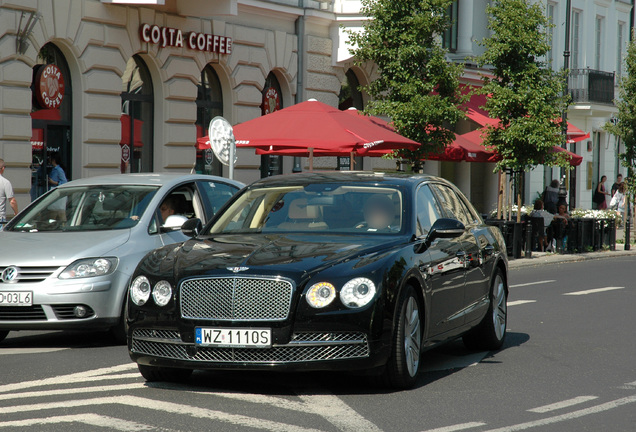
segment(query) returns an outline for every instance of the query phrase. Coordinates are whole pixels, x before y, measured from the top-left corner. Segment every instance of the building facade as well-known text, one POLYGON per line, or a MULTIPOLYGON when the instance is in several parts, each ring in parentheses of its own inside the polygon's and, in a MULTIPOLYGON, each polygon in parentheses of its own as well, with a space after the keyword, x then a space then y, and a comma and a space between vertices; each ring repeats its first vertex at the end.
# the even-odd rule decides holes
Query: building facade
MULTIPOLYGON (((12 182, 21 208, 45 191, 44 182, 48 155, 58 152, 69 179, 123 172, 189 172, 193 170, 227 176, 227 170, 211 153, 196 148, 196 138, 207 134, 208 121, 220 114, 233 125, 313 97, 334 107, 340 104, 362 108, 366 96, 357 91, 357 84, 367 84, 373 71, 356 67, 350 57, 337 61, 338 9, 346 16, 353 2, 229 0, 0 0, 0 155, 7 163, 6 175, 12 182)), ((253 150, 240 149, 234 177, 247 183, 263 176, 305 168, 306 160, 287 157, 257 156, 253 150)), ((316 166, 335 169, 339 163, 334 157, 316 161, 316 166)), ((386 160, 364 161, 368 170, 386 160)))

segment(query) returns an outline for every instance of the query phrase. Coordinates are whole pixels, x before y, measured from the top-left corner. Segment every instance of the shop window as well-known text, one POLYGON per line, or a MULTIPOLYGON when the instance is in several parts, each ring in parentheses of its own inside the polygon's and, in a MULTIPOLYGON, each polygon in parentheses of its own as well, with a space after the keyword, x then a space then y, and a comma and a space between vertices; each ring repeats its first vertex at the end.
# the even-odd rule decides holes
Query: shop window
MULTIPOLYGON (((197 87, 197 98, 196 103, 197 107, 196 132, 197 138, 203 137, 207 135, 210 122, 215 116, 223 116, 223 100, 221 84, 217 74, 212 67, 208 65, 203 70, 201 74, 201 79, 197 87)), ((195 169, 197 173, 201 173, 222 176, 222 164, 215 156, 211 148, 209 149, 197 149, 195 169)))
POLYGON ((48 176, 53 167, 50 161, 50 155, 55 154, 59 164, 63 169, 68 180, 72 180, 72 84, 68 64, 63 54, 56 45, 49 43, 44 45, 38 54, 37 63, 33 68, 32 85, 32 109, 31 113, 32 123, 32 135, 30 144, 32 153, 32 174, 30 194, 32 201, 48 190, 48 176))
POLYGON ((138 56, 133 56, 128 62, 122 79, 123 83, 121 121, 121 173, 153 172, 153 133, 154 95, 151 77, 145 62, 138 56))
MULTIPOLYGON (((283 108, 283 103, 281 87, 274 73, 270 72, 265 82, 262 94, 262 103, 261 105, 262 115, 266 115, 283 108)), ((261 155, 261 178, 279 174, 282 174, 282 156, 268 155, 261 155)))

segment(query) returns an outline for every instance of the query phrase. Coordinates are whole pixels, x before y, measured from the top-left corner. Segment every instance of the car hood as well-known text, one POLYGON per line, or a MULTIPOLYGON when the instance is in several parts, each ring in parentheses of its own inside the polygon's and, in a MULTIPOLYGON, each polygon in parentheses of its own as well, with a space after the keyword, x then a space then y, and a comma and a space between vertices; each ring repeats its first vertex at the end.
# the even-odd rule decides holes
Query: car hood
MULTIPOLYGON (((341 236, 343 235, 261 234, 259 235, 227 235, 212 237, 201 240, 189 240, 174 250, 176 263, 175 270, 177 279, 200 275, 241 273, 239 274, 282 275, 298 279, 337 264, 365 257, 365 265, 374 261, 374 255, 379 260, 383 253, 406 240, 402 237, 341 236)), ((171 259, 155 259, 154 262, 161 262, 171 268, 171 259)))
POLYGON ((0 266, 6 265, 29 266, 48 266, 67 265, 79 258, 107 256, 109 252, 127 242, 130 236, 130 229, 111 231, 71 232, 30 233, 4 231, 0 233, 0 266))

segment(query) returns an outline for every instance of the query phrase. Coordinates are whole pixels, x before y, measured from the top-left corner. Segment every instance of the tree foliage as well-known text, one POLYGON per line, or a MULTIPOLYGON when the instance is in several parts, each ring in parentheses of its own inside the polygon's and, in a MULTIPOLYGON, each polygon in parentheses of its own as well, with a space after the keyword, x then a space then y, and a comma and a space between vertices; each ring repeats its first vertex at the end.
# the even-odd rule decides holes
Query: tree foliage
POLYGON ((401 151, 399 155, 415 162, 421 160, 426 154, 439 152, 455 138, 450 128, 465 115, 458 107, 462 98, 459 88, 459 77, 464 66, 446 60, 447 51, 441 46, 441 36, 450 24, 448 9, 452 0, 362 0, 362 12, 371 19, 365 21, 363 33, 350 33, 351 40, 355 47, 351 51, 360 65, 368 61, 374 62, 379 68, 379 77, 364 88, 373 97, 366 110, 373 114, 390 115, 397 132, 422 144, 417 151, 401 151))
POLYGON ((636 44, 633 37, 628 46, 625 61, 626 75, 620 79, 619 90, 620 99, 616 103, 618 110, 618 120, 617 124, 607 123, 604 127, 605 130, 621 139, 626 151, 619 153, 619 158, 623 166, 629 169, 628 177, 625 180, 628 190, 629 195, 633 197, 636 190, 636 180, 633 174, 633 168, 636 163, 636 44))
POLYGON ((501 169, 509 168, 516 172, 528 170, 539 164, 568 167, 568 161, 565 154, 552 152, 553 146, 564 144, 562 112, 567 108, 567 98, 563 96, 564 84, 564 75, 548 68, 543 60, 550 49, 550 40, 546 30, 549 24, 539 3, 530 4, 528 0, 496 0, 487 9, 492 36, 481 42, 487 49, 478 61, 481 66, 492 66, 492 77, 485 77, 482 92, 488 95, 486 108, 492 118, 499 118, 500 124, 488 128, 484 144, 494 147, 502 158, 496 168, 501 169))

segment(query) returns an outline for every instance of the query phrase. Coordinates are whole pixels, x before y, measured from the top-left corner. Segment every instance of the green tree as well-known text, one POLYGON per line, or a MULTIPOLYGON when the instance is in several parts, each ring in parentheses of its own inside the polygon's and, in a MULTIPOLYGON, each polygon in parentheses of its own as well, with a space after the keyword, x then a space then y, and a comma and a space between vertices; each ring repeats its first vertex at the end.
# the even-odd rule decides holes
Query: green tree
MULTIPOLYGON (((492 67, 492 76, 483 78, 484 85, 481 91, 488 95, 486 108, 491 117, 500 119, 499 125, 488 127, 484 144, 493 147, 502 156, 496 167, 500 170, 510 169, 517 175, 540 164, 567 167, 568 163, 567 156, 561 152, 552 152, 553 147, 564 143, 562 113, 567 107, 569 98, 564 96, 564 75, 548 68, 543 60, 550 49, 550 40, 546 30, 550 25, 539 2, 531 5, 528 0, 495 0, 486 10, 489 17, 489 25, 492 35, 481 43, 487 48, 478 61, 479 65, 492 67)), ((521 194, 517 198, 517 203, 521 206, 521 194)))
POLYGON ((422 144, 419 149, 412 151, 400 151, 399 155, 417 165, 427 154, 440 152, 454 140, 454 133, 449 129, 465 115, 458 107, 462 99, 459 89, 459 78, 464 66, 446 61, 446 51, 441 45, 441 36, 451 23, 447 12, 453 0, 362 0, 362 12, 371 19, 365 21, 363 32, 350 34, 354 47, 351 51, 360 65, 370 61, 376 64, 380 76, 364 88, 373 98, 367 107, 368 112, 375 115, 382 114, 390 116, 397 132, 422 144))
MULTIPOLYGON (((625 61, 626 75, 621 78, 619 85, 619 93, 620 99, 615 102, 618 109, 617 123, 607 123, 603 126, 605 130, 620 138, 624 146, 625 151, 618 154, 622 165, 628 169, 628 174, 625 180, 627 188, 627 195, 632 203, 636 188, 636 179, 634 176, 633 168, 636 163, 636 44, 634 40, 635 35, 632 32, 632 39, 628 45, 625 61)), ((626 242, 624 247, 629 248, 629 231, 625 229, 626 242)), ((629 205, 624 206, 629 210, 629 205)))

